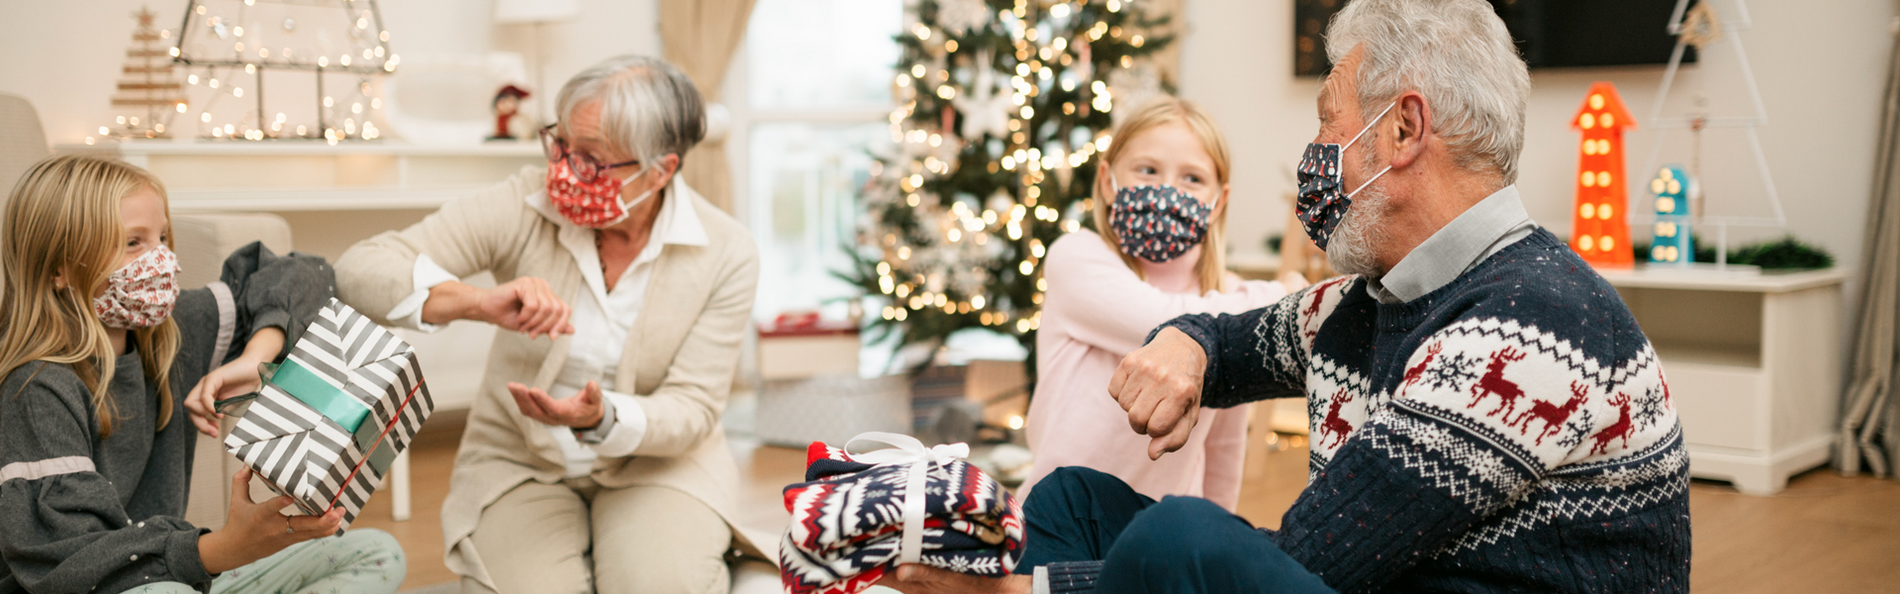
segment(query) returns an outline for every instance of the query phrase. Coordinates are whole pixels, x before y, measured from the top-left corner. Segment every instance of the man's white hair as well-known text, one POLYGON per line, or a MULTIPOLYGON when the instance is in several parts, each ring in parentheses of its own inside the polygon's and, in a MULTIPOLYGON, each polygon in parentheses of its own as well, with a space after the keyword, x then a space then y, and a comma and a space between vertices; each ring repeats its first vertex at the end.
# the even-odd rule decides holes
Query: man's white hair
POLYGON ((1407 90, 1416 90, 1426 99, 1433 115, 1432 128, 1447 142, 1455 165, 1470 170, 1496 170, 1507 185, 1515 182, 1524 135, 1526 105, 1530 84, 1526 63, 1519 57, 1507 28, 1489 3, 1482 0, 1353 0, 1333 18, 1326 35, 1328 57, 1335 65, 1358 44, 1366 47, 1356 81, 1361 112, 1369 114, 1407 90))

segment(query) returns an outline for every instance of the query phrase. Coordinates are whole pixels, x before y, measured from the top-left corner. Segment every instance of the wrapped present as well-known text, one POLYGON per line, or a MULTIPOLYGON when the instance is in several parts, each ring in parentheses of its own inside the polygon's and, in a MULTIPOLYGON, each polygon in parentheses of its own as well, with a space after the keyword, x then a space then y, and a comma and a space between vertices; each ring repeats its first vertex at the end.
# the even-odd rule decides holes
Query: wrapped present
POLYGON ((342 529, 346 529, 382 481, 395 457, 404 450, 434 408, 413 347, 339 301, 332 299, 302 336, 284 362, 275 369, 225 441, 225 447, 252 468, 274 491, 291 497, 303 512, 317 516, 339 506, 344 510, 342 529))
POLYGON ((866 433, 852 440, 843 451, 818 442, 810 445, 806 481, 786 487, 784 497, 791 519, 780 548, 782 583, 787 594, 854 594, 869 588, 900 564, 919 563, 972 575, 1001 578, 1013 571, 1024 550, 1024 524, 1018 503, 998 482, 962 459, 969 453, 964 443, 927 448, 914 438, 900 434, 866 433), (858 445, 880 443, 897 447, 867 451, 858 445))

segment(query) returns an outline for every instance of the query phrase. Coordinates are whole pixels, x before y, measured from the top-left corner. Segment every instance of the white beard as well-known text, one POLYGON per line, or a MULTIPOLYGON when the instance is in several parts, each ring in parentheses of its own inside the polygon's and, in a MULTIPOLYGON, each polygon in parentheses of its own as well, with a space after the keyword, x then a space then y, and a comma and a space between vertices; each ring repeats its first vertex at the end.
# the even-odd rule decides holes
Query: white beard
MULTIPOLYGON (((1333 268, 1340 273, 1358 275, 1370 278, 1381 278, 1387 271, 1380 269, 1373 248, 1374 238, 1384 236, 1383 227, 1389 197, 1382 188, 1368 185, 1359 191, 1338 226, 1325 251, 1333 268)), ((1359 177, 1369 180, 1374 172, 1364 167, 1359 177)))

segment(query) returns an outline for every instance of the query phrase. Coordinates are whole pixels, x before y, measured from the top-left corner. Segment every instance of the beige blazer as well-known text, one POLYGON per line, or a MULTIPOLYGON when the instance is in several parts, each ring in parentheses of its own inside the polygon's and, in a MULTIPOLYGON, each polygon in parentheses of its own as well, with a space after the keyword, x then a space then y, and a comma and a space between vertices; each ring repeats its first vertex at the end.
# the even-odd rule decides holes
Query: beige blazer
MULTIPOLYGON (((632 456, 598 459, 590 477, 604 487, 659 486, 673 488, 699 499, 728 520, 739 551, 769 559, 740 529, 733 514, 739 475, 719 424, 735 374, 743 336, 755 296, 758 271, 757 247, 742 224, 712 205, 675 177, 664 199, 687 201, 697 211, 710 241, 705 247, 668 244, 655 262, 647 294, 616 371, 615 389, 638 397, 648 420, 645 438, 632 456)), ((569 304, 587 289, 577 262, 558 240, 560 226, 528 205, 525 198, 544 189, 544 170, 528 167, 507 181, 451 203, 404 231, 387 232, 354 245, 336 262, 338 298, 380 323, 390 323, 382 317, 414 291, 413 268, 417 255, 425 253, 441 267, 461 278, 489 270, 500 283, 522 276, 542 277, 569 304)), ((442 514, 446 563, 452 571, 494 587, 470 539, 482 511, 518 484, 531 480, 552 484, 565 476, 562 450, 543 425, 520 414, 505 386, 510 380, 548 389, 566 360, 569 338, 531 340, 521 333, 497 332, 459 451, 442 514)))

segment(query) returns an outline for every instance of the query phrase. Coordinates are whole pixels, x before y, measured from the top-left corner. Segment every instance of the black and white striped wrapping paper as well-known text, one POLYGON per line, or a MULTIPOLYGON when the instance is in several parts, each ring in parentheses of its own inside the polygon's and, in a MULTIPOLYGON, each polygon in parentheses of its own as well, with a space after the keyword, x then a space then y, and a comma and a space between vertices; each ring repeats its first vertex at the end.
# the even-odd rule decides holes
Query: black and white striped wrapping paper
POLYGON ((413 347, 333 298, 289 354, 285 365, 295 363, 369 409, 359 428, 353 432, 275 383, 267 382, 225 441, 225 447, 261 475, 273 490, 293 498, 303 512, 317 516, 338 505, 345 509, 340 531, 346 528, 377 489, 395 456, 403 452, 434 408, 413 347))

